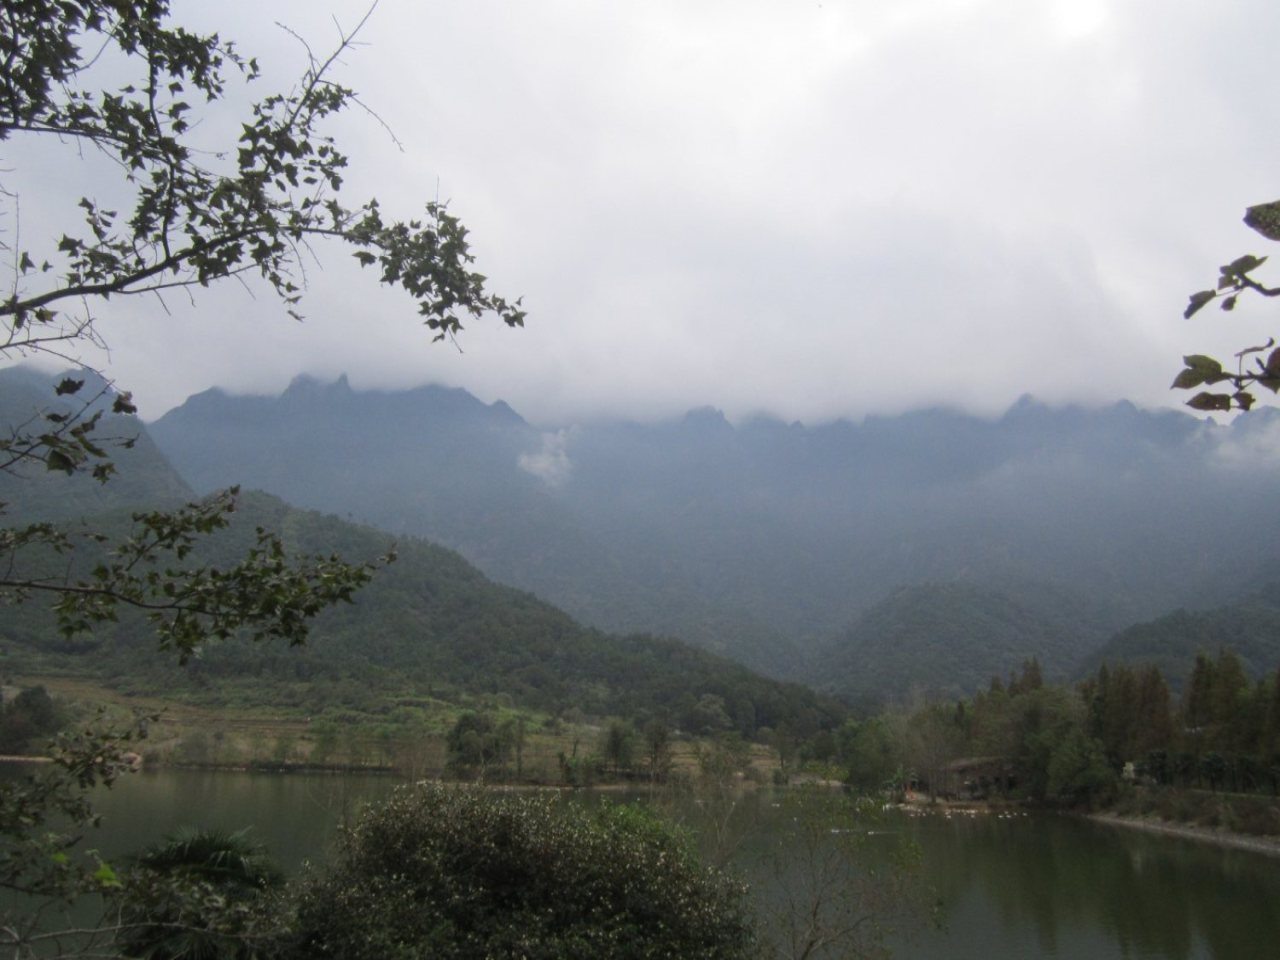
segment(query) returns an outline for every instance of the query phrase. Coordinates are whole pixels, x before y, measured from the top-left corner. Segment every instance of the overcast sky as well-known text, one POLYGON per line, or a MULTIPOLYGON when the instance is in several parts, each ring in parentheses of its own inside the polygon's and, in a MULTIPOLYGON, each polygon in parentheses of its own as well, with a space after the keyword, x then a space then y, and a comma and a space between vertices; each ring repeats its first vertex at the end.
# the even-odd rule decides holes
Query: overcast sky
MULTIPOLYGON (((455 384, 546 425, 613 415, 652 418, 710 403, 738 420, 760 411, 811 422, 939 404, 995 414, 1026 392, 1052 402, 1131 400, 1149 406, 1177 403, 1167 388, 1185 352, 1232 352, 1274 330, 1267 304, 1182 320, 1187 293, 1212 284, 1218 264, 1268 245, 1239 222, 1246 205, 1279 198, 1280 5, 1273 0, 1171 3, 1167 0, 713 0, 383 0, 339 74, 397 133, 402 152, 370 118, 352 115, 335 128, 352 159, 349 200, 377 194, 388 212, 411 217, 437 195, 468 225, 480 268, 500 294, 523 297, 530 316, 524 331, 475 322, 454 346, 432 343, 406 298, 380 289, 340 248, 320 248, 299 325, 267 294, 230 286, 161 305, 140 299, 111 303, 100 328, 110 345, 109 370, 152 417, 213 384, 238 392, 279 392, 296 374, 348 375, 356 389, 455 384)), ((366 0, 174 2, 180 21, 233 38, 267 68, 243 98, 285 84, 305 66, 299 45, 273 22, 285 22, 322 50, 362 16, 366 0)), ((62 233, 41 193, 78 197, 90 158, 23 166, 5 144, 6 185, 23 192, 22 235, 62 233)))

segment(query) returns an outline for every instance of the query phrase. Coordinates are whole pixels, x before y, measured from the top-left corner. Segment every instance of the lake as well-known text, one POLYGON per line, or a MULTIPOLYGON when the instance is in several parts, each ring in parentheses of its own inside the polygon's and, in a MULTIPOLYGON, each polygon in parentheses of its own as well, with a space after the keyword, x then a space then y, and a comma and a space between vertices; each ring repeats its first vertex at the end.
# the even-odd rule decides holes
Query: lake
MULTIPOLYGON (((1191 960, 1274 957, 1280 949, 1280 859, 1063 816, 893 816, 889 830, 908 835, 919 844, 924 873, 943 905, 944 930, 920 932, 895 947, 895 957, 910 960, 990 960, 996 958, 1191 960)), ((109 856, 138 848, 163 832, 184 825, 250 830, 290 871, 307 859, 322 859, 331 846, 335 826, 353 815, 361 802, 387 795, 399 784, 395 778, 365 775, 271 774, 161 770, 129 776, 99 798, 105 826, 90 842, 109 856)), ((742 801, 772 806, 777 797, 761 790, 742 801)))

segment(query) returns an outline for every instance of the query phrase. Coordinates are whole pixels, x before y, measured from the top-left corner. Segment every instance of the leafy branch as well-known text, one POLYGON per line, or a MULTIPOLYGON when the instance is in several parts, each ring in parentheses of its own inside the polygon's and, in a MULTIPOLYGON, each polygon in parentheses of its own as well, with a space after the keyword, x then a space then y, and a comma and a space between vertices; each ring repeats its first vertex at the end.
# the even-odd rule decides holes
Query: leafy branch
MULTIPOLYGON (((95 433, 110 400, 110 412, 114 415, 130 415, 137 412, 129 393, 114 393, 110 384, 104 383, 96 393, 71 409, 42 411, 25 422, 12 428, 8 437, 0 438, 0 473, 14 473, 23 467, 39 464, 48 470, 71 474, 93 461, 92 477, 104 483, 116 470, 105 448, 106 444, 130 450, 136 442, 136 435, 103 438, 95 433)), ((64 377, 55 388, 55 396, 69 396, 79 393, 85 385, 86 380, 64 377)))
POLYGON ((124 732, 109 726, 101 714, 85 727, 58 735, 49 748, 50 765, 37 774, 0 781, 0 877, 0 889, 37 897, 51 897, 66 902, 83 893, 104 892, 117 880, 114 872, 91 851, 74 852, 84 828, 99 824, 88 794, 96 785, 110 785, 134 765, 133 749, 145 736, 150 718, 139 718, 124 732))
POLYGON ((84 332, 84 320, 70 321, 56 310, 66 301, 154 292, 176 286, 202 286, 247 271, 257 271, 293 314, 303 292, 293 278, 299 264, 299 245, 313 238, 337 239, 351 246, 360 264, 377 269, 381 282, 402 287, 415 301, 425 323, 439 338, 461 331, 464 318, 494 313, 510 326, 523 325, 521 305, 488 292, 484 276, 474 271, 465 228, 441 203, 427 203, 425 218, 403 221, 385 219, 376 199, 351 207, 338 199, 348 159, 320 129, 324 120, 359 102, 354 93, 328 76, 341 53, 350 49, 369 14, 351 32, 340 32, 337 48, 322 61, 308 52, 310 64, 293 91, 269 95, 255 104, 233 148, 212 155, 216 168, 200 162, 209 155, 192 141, 191 98, 211 104, 223 97, 228 69, 253 80, 258 67, 215 36, 199 36, 166 24, 168 3, 152 0, 79 4, 34 0, 0 12, 0 56, 7 67, 0 75, 0 138, 31 136, 86 140, 119 165, 135 193, 128 216, 83 197, 83 229, 65 234, 43 255, 14 246, 16 282, 0 308, 9 346, 33 350, 84 332), (88 43, 110 46, 145 63, 145 77, 112 92, 88 87, 91 62, 81 50, 88 43))
MULTIPOLYGON (((1257 402, 1252 389, 1260 386, 1274 393, 1280 392, 1280 351, 1273 337, 1264 344, 1248 347, 1235 354, 1236 366, 1234 371, 1226 369, 1220 361, 1206 355, 1196 354, 1184 356, 1184 368, 1171 384, 1174 390, 1228 384, 1230 392, 1200 391, 1186 403, 1195 410, 1228 412, 1233 409, 1248 411, 1257 402)), ((1222 311, 1233 311, 1241 294, 1250 293, 1269 298, 1280 296, 1280 287, 1269 286, 1253 274, 1267 262, 1267 257, 1244 255, 1219 268, 1219 278, 1214 288, 1199 291, 1191 295, 1183 316, 1188 319, 1215 301, 1222 311)), ((1252 206, 1247 209, 1244 222, 1263 237, 1280 242, 1280 201, 1252 206)))
MULTIPOLYGON (((256 641, 281 640, 296 646, 306 642, 309 620, 333 603, 350 602, 379 566, 395 559, 391 554, 374 563, 351 565, 334 556, 289 558, 278 535, 257 527, 254 544, 237 563, 225 568, 184 563, 206 536, 229 526, 239 488, 232 488, 207 500, 175 510, 133 514, 134 532, 115 547, 85 575, 78 577, 65 573, 33 575, 31 571, 41 566, 38 558, 71 553, 78 545, 75 538, 54 524, 42 523, 0 530, 0 555, 9 559, 0 579, 0 599, 12 603, 43 593, 54 595, 58 626, 68 638, 85 633, 101 623, 117 621, 119 608, 131 608, 143 612, 156 631, 161 649, 174 649, 183 663, 206 641, 225 639, 243 632, 256 641)), ((100 533, 83 534, 94 545, 106 544, 108 538, 100 533)))
MULTIPOLYGON (((337 240, 385 282, 405 290, 438 340, 462 329, 463 321, 493 313, 511 327, 524 324, 520 303, 494 295, 474 268, 464 226, 440 203, 428 203, 420 220, 385 218, 376 199, 354 204, 340 198, 347 158, 322 128, 335 113, 363 103, 329 74, 343 52, 350 50, 368 15, 323 60, 308 52, 308 67, 293 89, 257 100, 233 141, 212 152, 195 137, 199 112, 223 99, 230 78, 254 82, 259 67, 227 41, 170 24, 168 0, 24 0, 0 4, 0 141, 31 139, 61 143, 105 159, 123 180, 124 205, 113 210, 92 196, 79 197, 75 223, 37 248, 26 245, 18 215, 21 191, 0 183, 0 202, 13 210, 11 233, 0 236, 0 251, 12 259, 12 284, 0 293, 0 361, 34 352, 70 359, 78 343, 104 343, 94 324, 97 301, 209 284, 257 273, 293 316, 301 297, 302 254, 312 240, 337 240), (101 61, 113 77, 131 67, 133 82, 107 88, 98 81, 101 61)), ((76 636, 134 610, 153 625, 162 647, 186 661, 205 641, 240 636, 302 644, 311 618, 335 603, 348 602, 382 562, 349 564, 332 555, 288 559, 279 536, 258 527, 247 550, 227 566, 207 562, 209 537, 230 528, 237 490, 177 510, 134 513, 130 531, 117 539, 99 530, 39 522, 0 528, 0 606, 50 595, 61 631, 76 636)), ((129 904, 164 908, 142 916, 147 929, 167 936, 199 932, 215 890, 202 879, 144 889, 139 872, 121 874, 76 843, 97 820, 87 795, 128 767, 128 747, 146 732, 144 723, 121 735, 102 725, 61 738, 43 775, 0 782, 0 888, 44 900, 33 912, 0 911, 0 947, 13 956, 118 955, 126 928, 129 904), (88 893, 121 899, 119 916, 93 929, 49 929, 43 911, 88 893)), ((87 381, 68 376, 54 392, 77 397, 72 408, 41 410, 0 437, 0 471, 36 482, 28 467, 107 480, 114 469, 108 447, 132 445, 132 438, 101 438, 103 417, 135 413, 129 394, 78 395, 87 381)), ((244 945, 269 932, 242 905, 228 901, 212 934, 244 945)))

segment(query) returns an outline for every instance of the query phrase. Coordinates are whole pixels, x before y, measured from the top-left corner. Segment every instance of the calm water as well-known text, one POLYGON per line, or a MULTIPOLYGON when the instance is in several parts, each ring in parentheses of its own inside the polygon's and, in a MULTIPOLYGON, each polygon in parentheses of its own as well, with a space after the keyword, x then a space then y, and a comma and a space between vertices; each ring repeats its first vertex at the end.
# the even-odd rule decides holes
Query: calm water
MULTIPOLYGON (((945 930, 918 934, 896 948, 895 957, 911 960, 984 960, 999 958, 1107 960, 1113 958, 1249 960, 1280 955, 1280 859, 1061 817, 934 817, 898 819, 892 827, 913 836, 920 844, 924 869, 944 906, 945 930)), ((392 777, 289 775, 169 771, 134 775, 101 797, 104 831, 91 842, 109 856, 135 849, 168 830, 184 825, 238 829, 248 826, 287 868, 296 869, 304 859, 322 859, 330 847, 334 826, 351 815, 362 801, 387 795, 397 784, 392 777)))
POLYGON ((998 957, 1080 958, 1216 958, 1220 959, 1280 957, 1280 859, 1070 818, 1050 816, 1005 820, 989 817, 962 819, 925 818, 915 823, 927 870, 946 907, 946 930, 922 937, 899 952, 901 956, 963 960, 998 957))

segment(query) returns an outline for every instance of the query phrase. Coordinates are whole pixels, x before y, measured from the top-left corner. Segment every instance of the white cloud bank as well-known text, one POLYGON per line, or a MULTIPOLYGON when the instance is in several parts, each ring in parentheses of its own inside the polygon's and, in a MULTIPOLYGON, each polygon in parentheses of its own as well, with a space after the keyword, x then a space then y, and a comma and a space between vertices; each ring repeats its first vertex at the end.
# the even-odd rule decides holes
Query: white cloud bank
MULTIPOLYGON (((469 225, 480 268, 502 294, 526 296, 528 328, 513 332, 479 321, 453 347, 430 344, 407 302, 353 267, 342 249, 319 249, 299 326, 276 303, 231 285, 185 300, 112 302, 103 323, 112 371, 151 417, 213 383, 242 392, 281 390, 296 373, 349 374, 356 389, 442 382, 509 403, 532 421, 553 425, 602 415, 659 416, 710 403, 739 418, 760 410, 809 421, 943 403, 991 412, 1030 392, 1049 400, 1177 402, 1167 389, 1183 352, 1228 353, 1273 331, 1267 305, 1244 304, 1227 322, 1181 321, 1186 294, 1211 282, 1218 264, 1259 246, 1238 220, 1246 204, 1280 197, 1280 126, 1258 119, 1280 92, 1273 52, 1280 42, 1280 3, 1251 0, 1221 6, 1136 0, 830 0, 807 4, 769 0, 640 3, 382 0, 364 38, 371 45, 346 57, 341 76, 390 123, 406 147, 399 153, 374 121, 354 114, 336 129, 351 155, 352 198, 378 194, 387 210, 410 216, 438 192, 469 225)), ((365 10, 367 0, 205 4, 177 3, 178 16, 234 39, 268 67, 263 92, 302 67, 297 45, 272 22, 295 26, 320 50, 332 35, 331 14, 350 26, 365 10)), ((14 140, 4 144, 5 187, 23 192, 23 236, 60 236, 63 224, 39 221, 39 194, 75 192, 93 157, 52 166, 24 164, 14 140)))

